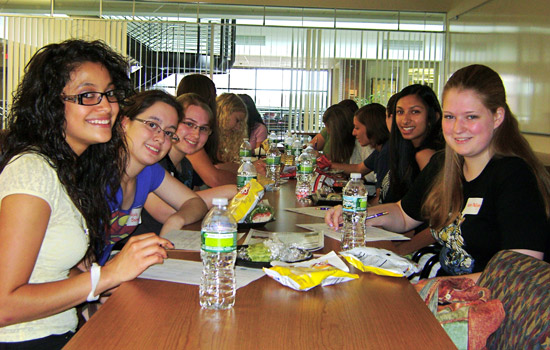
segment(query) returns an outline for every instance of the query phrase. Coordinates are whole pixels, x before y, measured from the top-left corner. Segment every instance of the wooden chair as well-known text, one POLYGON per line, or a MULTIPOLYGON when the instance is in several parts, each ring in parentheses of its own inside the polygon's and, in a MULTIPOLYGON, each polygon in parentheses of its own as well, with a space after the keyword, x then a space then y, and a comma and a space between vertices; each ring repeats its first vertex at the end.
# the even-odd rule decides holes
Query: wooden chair
POLYGON ((478 281, 478 285, 490 289, 492 293, 492 298, 496 298, 502 301, 506 315, 501 325, 487 340, 487 349, 491 350, 520 349, 550 349, 550 264, 523 254, 511 251, 499 251, 490 261, 484 270, 478 281))

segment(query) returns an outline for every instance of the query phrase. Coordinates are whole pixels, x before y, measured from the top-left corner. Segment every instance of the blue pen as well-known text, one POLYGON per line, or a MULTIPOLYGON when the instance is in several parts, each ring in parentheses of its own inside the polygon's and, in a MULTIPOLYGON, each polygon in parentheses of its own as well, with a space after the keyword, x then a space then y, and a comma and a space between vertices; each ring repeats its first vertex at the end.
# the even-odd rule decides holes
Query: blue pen
POLYGON ((384 212, 382 212, 368 216, 364 219, 367 220, 375 218, 382 216, 387 215, 390 213, 386 211, 384 212))
POLYGON ((316 210, 329 210, 332 208, 330 207, 315 207, 316 210))

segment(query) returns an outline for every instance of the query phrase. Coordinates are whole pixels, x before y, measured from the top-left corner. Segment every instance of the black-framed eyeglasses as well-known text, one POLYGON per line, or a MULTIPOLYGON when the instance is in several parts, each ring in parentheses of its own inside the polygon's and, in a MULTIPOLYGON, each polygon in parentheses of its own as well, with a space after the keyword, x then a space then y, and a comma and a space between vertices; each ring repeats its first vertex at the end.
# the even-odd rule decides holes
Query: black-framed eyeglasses
POLYGON ((206 125, 200 126, 192 122, 183 120, 185 121, 180 122, 189 130, 194 130, 198 129, 200 134, 209 135, 212 133, 212 129, 208 126, 206 125))
POLYGON ((122 102, 125 98, 125 90, 114 89, 103 92, 86 92, 79 94, 73 95, 69 95, 61 94, 62 101, 67 101, 79 104, 80 105, 89 106, 98 105, 102 100, 104 95, 106 97, 108 102, 113 103, 122 102))
POLYGON ((159 124, 153 121, 141 119, 137 118, 132 119, 138 121, 142 123, 151 131, 158 134, 158 133, 163 132, 166 138, 170 139, 173 143, 179 142, 180 138, 176 135, 175 131, 171 131, 162 129, 159 124))

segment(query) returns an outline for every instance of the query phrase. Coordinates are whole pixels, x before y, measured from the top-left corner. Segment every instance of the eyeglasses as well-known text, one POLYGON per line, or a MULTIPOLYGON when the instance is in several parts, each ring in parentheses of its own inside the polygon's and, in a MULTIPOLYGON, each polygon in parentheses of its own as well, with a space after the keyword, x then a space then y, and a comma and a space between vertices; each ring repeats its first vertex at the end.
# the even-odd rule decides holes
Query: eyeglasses
POLYGON ((192 122, 188 121, 182 121, 181 123, 189 130, 194 130, 198 129, 200 134, 206 135, 210 135, 212 133, 212 129, 208 126, 204 125, 205 126, 200 126, 192 122))
POLYGON ((80 94, 74 95, 69 95, 61 94, 62 101, 69 101, 80 105, 89 106, 98 105, 102 100, 104 95, 106 97, 108 102, 113 103, 120 102, 124 100, 125 96, 125 90, 109 90, 105 92, 85 92, 80 94))
POLYGON ((162 130, 163 134, 164 132, 165 138, 169 138, 172 142, 176 143, 180 140, 179 138, 174 131, 170 131, 162 129, 158 123, 149 120, 145 120, 137 118, 136 118, 132 120, 134 120, 138 121, 142 123, 151 131, 157 134, 161 132, 162 130))

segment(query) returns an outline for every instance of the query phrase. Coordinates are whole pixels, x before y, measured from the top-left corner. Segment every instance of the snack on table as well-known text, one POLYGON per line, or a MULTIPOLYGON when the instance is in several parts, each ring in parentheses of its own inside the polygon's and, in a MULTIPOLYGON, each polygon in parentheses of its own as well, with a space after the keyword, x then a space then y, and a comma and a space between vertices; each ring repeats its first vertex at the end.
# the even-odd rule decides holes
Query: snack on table
POLYGON ((258 223, 267 222, 273 219, 274 209, 268 204, 267 199, 259 203, 247 216, 243 222, 250 223, 258 223))
POLYGON ((280 283, 286 286, 299 291, 306 291, 319 285, 324 286, 346 282, 360 277, 356 274, 349 273, 347 267, 334 252, 332 252, 322 257, 304 262, 292 264, 277 263, 275 267, 263 269, 266 274, 280 283))
POLYGON ((364 272, 371 272, 379 275, 388 276, 401 277, 403 276, 408 277, 413 274, 420 272, 419 265, 388 250, 370 247, 358 247, 346 251, 340 252, 340 255, 352 265, 364 272))
POLYGON ((237 223, 242 223, 247 215, 252 211, 263 196, 264 192, 264 188, 254 179, 251 179, 244 187, 243 186, 230 202, 228 206, 228 211, 234 218, 237 223))
POLYGON ((267 240, 262 242, 246 246, 239 247, 237 254, 238 259, 253 262, 269 262, 274 261, 293 262, 306 260, 312 257, 312 253, 308 251, 291 246, 283 243, 275 242, 271 240, 267 240))
POLYGON ((243 259, 248 260, 255 262, 267 262, 271 261, 271 252, 269 248, 263 243, 257 243, 249 246, 245 248, 246 252, 246 256, 245 254, 238 256, 243 259))
POLYGON ((260 184, 261 185, 265 188, 273 184, 274 182, 274 180, 266 177, 267 176, 261 175, 263 174, 258 174, 257 176, 257 180, 260 184))

